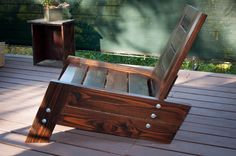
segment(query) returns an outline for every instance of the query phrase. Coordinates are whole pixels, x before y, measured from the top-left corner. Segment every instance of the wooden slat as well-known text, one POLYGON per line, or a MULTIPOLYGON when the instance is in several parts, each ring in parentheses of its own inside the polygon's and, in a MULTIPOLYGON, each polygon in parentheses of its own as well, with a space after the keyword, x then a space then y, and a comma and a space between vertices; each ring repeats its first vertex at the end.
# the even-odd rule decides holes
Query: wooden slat
POLYGON ((122 72, 124 72, 136 74, 140 74, 148 76, 152 76, 152 68, 148 67, 137 66, 127 65, 116 64, 105 62, 94 60, 82 58, 71 56, 70 55, 66 61, 75 64, 84 64, 86 65, 95 67, 100 68, 106 68, 122 72))
POLYGON ((83 84, 83 85, 91 87, 104 88, 105 83, 107 74, 107 69, 103 68, 99 68, 93 67, 90 66, 84 81, 83 84))
POLYGON ((86 73, 88 67, 85 65, 80 65, 78 66, 70 64, 67 68, 64 73, 60 79, 60 81, 66 82, 69 83, 73 83, 80 84, 82 83, 86 73))
POLYGON ((20 156, 51 156, 53 155, 43 153, 41 152, 34 151, 22 148, 16 147, 13 145, 9 145, 0 143, 0 147, 1 155, 8 156, 14 156, 12 155, 17 156, 17 155, 20 156))
POLYGON ((207 125, 221 127, 236 129, 236 121, 234 120, 230 120, 222 118, 217 118, 206 116, 196 115, 190 114, 186 117, 185 121, 187 122, 198 123, 203 125, 207 125))
POLYGON ((59 155, 64 156, 64 155, 68 156, 83 155, 87 155, 106 156, 114 156, 116 155, 108 152, 107 152, 95 150, 92 149, 75 146, 71 146, 70 144, 66 144, 62 143, 52 142, 49 144, 28 144, 24 143, 25 136, 23 135, 18 134, 14 133, 8 133, 2 132, 2 134, 0 136, 0 142, 28 149, 32 149, 41 152, 54 155, 59 155))
MULTIPOLYGON (((13 153, 15 147, 36 150, 41 153, 42 152, 55 155, 75 155, 79 152, 83 155, 111 155, 115 153, 119 155, 154 155, 161 152, 164 155, 182 155, 187 154, 194 155, 223 156, 221 155, 235 156, 236 151, 234 146, 235 142, 234 130, 236 129, 236 122, 234 118, 235 106, 231 104, 226 104, 217 102, 222 97, 228 103, 226 99, 234 99, 235 89, 231 85, 236 79, 234 75, 217 74, 200 72, 180 71, 179 79, 187 78, 188 83, 178 83, 176 92, 181 93, 180 97, 171 98, 172 102, 184 103, 188 103, 192 105, 194 109, 188 114, 183 125, 181 127, 172 143, 167 145, 141 140, 131 140, 136 142, 135 145, 122 143, 131 139, 117 137, 109 135, 87 132, 74 129, 69 131, 61 126, 57 126, 54 134, 52 138, 53 140, 50 144, 44 144, 43 147, 38 144, 25 144, 24 142, 26 131, 22 132, 21 127, 28 127, 31 123, 40 102, 40 97, 48 85, 44 83, 44 87, 38 87, 36 81, 29 84, 22 81, 18 81, 19 78, 10 77, 10 81, 3 79, 7 82, 0 82, 0 88, 6 87, 1 91, 0 104, 2 106, 0 116, 6 122, 0 121, 0 129, 8 131, 10 133, 2 132, 0 141, 13 147, 13 153), (30 86, 36 88, 30 91, 33 92, 21 96, 17 94, 21 92, 27 92, 26 88, 30 86), (207 97, 213 100, 216 96, 218 100, 211 102, 207 101, 207 97), (223 82, 228 85, 219 86, 219 82, 223 82), (191 96, 190 100, 187 96, 192 94, 196 94, 198 96, 191 96), (212 75, 216 75, 217 79, 211 79, 212 75), (9 97, 14 94, 12 98, 8 100, 4 96, 9 97), (187 72, 188 76, 181 74, 187 72), (195 84, 197 78, 199 83, 195 84), (204 98, 198 100, 199 96, 204 98), (19 134, 20 130, 24 135, 19 134), (123 149, 116 149, 121 146, 123 149), (22 126, 18 123, 24 123, 22 126), (113 140, 113 142, 107 141, 108 140, 113 140), (38 89, 38 93, 34 91, 38 89), (200 107, 202 109, 195 109, 200 107), (94 150, 88 150, 92 148, 94 150), (17 132, 17 134, 12 133, 17 132)), ((28 68, 27 72, 31 72, 29 63, 29 67, 18 65, 11 69, 17 70, 18 69, 23 72, 25 68, 28 68)), ((38 76, 44 73, 34 70, 38 76)), ((39 67, 40 71, 43 71, 44 67, 39 67)), ((54 72, 54 68, 50 68, 51 72, 54 72)), ((33 80, 32 76, 30 79, 33 80)))
POLYGON ((190 93, 188 94, 192 93, 191 94, 203 95, 207 96, 205 95, 212 97, 217 97, 221 98, 221 97, 225 98, 236 99, 236 93, 232 93, 219 91, 211 90, 201 89, 199 88, 187 87, 175 85, 172 89, 173 92, 190 93))
POLYGON ((183 28, 184 27, 178 26, 176 29, 174 34, 172 38, 171 39, 171 47, 172 45, 174 50, 177 54, 179 52, 184 45, 184 44, 186 41, 187 34, 186 33, 183 28))
POLYGON ((34 66, 32 65, 34 64, 30 65, 27 63, 28 64, 23 64, 19 62, 10 61, 6 60, 6 65, 4 66, 16 69, 22 69, 27 70, 38 71, 50 73, 60 73, 61 69, 60 68, 56 68, 52 70, 52 68, 48 67, 43 68, 39 66, 34 66))
POLYGON ((15 73, 1 72, 0 70, 0 76, 2 77, 17 78, 27 80, 34 80, 44 82, 48 82, 51 78, 52 80, 52 78, 37 76, 31 75, 27 75, 20 73, 15 73))
POLYGON ((109 70, 107 77, 106 86, 105 84, 105 89, 110 90, 118 91, 122 91, 127 92, 128 81, 127 77, 127 73, 111 70, 109 70))
POLYGON ((185 12, 180 24, 184 29, 186 32, 189 32, 192 25, 194 21, 194 20, 196 17, 198 13, 197 10, 191 9, 191 7, 187 7, 185 10, 185 12))
POLYGON ((171 141, 175 133, 176 127, 165 124, 157 123, 150 121, 150 123, 152 126, 149 130, 145 127, 147 122, 145 119, 135 118, 127 116, 117 115, 98 111, 94 111, 90 109, 83 109, 69 106, 65 106, 61 115, 59 119, 58 123, 64 125, 78 128, 84 130, 92 131, 110 134, 129 137, 136 138, 143 138, 151 140, 157 140, 161 142, 168 143, 171 141))
POLYGON ((234 105, 227 105, 222 103, 212 102, 203 101, 192 99, 188 99, 184 97, 185 98, 169 98, 168 96, 167 101, 179 103, 187 103, 191 104, 192 107, 198 107, 208 109, 213 109, 222 111, 235 112, 236 112, 236 106, 234 105))
POLYGON ((129 74, 129 93, 139 94, 149 96, 148 80, 148 78, 141 75, 135 74, 129 74))
POLYGON ((129 116, 136 118, 139 118, 148 120, 152 120, 150 116, 153 112, 157 114, 157 120, 154 121, 158 123, 163 123, 177 126, 182 122, 185 116, 189 109, 189 107, 184 105, 180 105, 157 100, 152 98, 148 99, 135 96, 131 97, 127 97, 127 95, 122 94, 118 95, 114 93, 111 93, 107 91, 103 91, 86 88, 80 87, 74 87, 70 92, 68 97, 66 101, 67 101, 68 105, 72 106, 86 109, 90 109, 108 113, 129 116), (158 102, 161 106, 162 105, 161 109, 157 110, 155 106, 158 102), (115 100, 115 105, 114 103, 115 100))
POLYGON ((49 73, 37 71, 27 70, 23 70, 19 68, 17 69, 13 68, 9 68, 5 66, 3 67, 5 68, 0 68, 0 72, 13 73, 28 75, 35 76, 45 77, 53 79, 57 79, 58 78, 58 74, 56 73, 49 73))

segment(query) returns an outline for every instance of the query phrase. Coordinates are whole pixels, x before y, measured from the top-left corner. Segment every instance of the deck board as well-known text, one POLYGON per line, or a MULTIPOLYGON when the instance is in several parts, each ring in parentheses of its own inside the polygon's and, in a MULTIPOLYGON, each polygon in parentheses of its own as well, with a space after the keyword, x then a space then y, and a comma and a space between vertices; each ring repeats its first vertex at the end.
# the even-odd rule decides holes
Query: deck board
POLYGON ((139 140, 83 131, 64 126, 56 126, 51 143, 39 144, 25 144, 24 142, 29 128, 33 120, 49 82, 52 79, 57 79, 60 73, 60 68, 55 68, 32 66, 32 57, 10 56, 6 56, 6 64, 4 68, 0 68, 0 151, 7 155, 101 155, 156 155, 156 153, 164 156, 167 155, 210 155, 219 156, 223 155, 232 156, 236 155, 236 139, 235 135, 236 129, 236 76, 228 74, 219 74, 203 72, 196 72, 184 70, 179 72, 179 76, 168 98, 169 101, 190 104, 192 107, 183 124, 171 144, 163 144, 151 141, 139 140))

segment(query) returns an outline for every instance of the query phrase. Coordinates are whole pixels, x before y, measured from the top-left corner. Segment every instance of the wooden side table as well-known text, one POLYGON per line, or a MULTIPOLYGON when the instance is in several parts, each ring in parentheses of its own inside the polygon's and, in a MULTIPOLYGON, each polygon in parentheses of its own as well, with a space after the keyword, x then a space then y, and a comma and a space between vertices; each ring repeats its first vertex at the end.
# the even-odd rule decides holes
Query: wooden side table
POLYGON ((27 22, 31 24, 32 37, 33 57, 33 64, 36 65, 60 66, 62 66, 62 64, 69 54, 70 55, 75 55, 74 29, 74 20, 72 19, 68 20, 52 21, 48 22, 43 19, 37 19, 35 20, 31 20, 27 22))

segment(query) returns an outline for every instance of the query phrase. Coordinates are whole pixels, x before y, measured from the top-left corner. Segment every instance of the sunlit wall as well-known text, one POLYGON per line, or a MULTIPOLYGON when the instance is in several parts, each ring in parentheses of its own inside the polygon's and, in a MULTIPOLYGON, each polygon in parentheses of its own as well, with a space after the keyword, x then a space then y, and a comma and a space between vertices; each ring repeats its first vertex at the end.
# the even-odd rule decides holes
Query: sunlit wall
MULTIPOLYGON (((71 16, 76 20, 75 28, 76 44, 77 49, 87 49, 123 53, 130 53, 150 55, 159 55, 161 52, 171 32, 178 21, 185 4, 190 4, 198 8, 209 15, 191 51, 190 56, 194 55, 206 59, 218 59, 230 61, 236 61, 236 0, 67 0, 67 2, 71 4, 70 9, 71 16)), ((33 19, 42 17, 42 6, 38 4, 38 0, 23 0, 20 2, 12 0, 0 0, 0 17, 1 23, 8 23, 5 21, 1 21, 6 17, 2 18, 7 11, 12 12, 14 11, 15 16, 11 16, 11 18, 20 18, 24 23, 28 19, 33 19)), ((4 39, 2 36, 8 31, 9 27, 7 26, 0 26, 3 28, 0 32, 0 40, 4 39)), ((10 33, 8 34, 14 39, 14 34, 10 33)), ((14 19, 8 20, 8 22, 14 19)))

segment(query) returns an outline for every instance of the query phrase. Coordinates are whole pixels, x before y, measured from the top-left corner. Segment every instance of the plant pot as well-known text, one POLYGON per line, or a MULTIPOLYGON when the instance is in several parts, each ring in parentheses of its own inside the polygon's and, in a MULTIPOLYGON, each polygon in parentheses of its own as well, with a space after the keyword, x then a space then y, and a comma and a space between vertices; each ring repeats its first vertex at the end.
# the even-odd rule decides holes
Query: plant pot
POLYGON ((5 42, 0 42, 0 67, 3 67, 5 63, 5 61, 4 52, 3 54, 5 47, 5 42))
POLYGON ((63 20, 63 8, 51 8, 48 7, 44 8, 44 19, 47 21, 52 21, 63 20))

